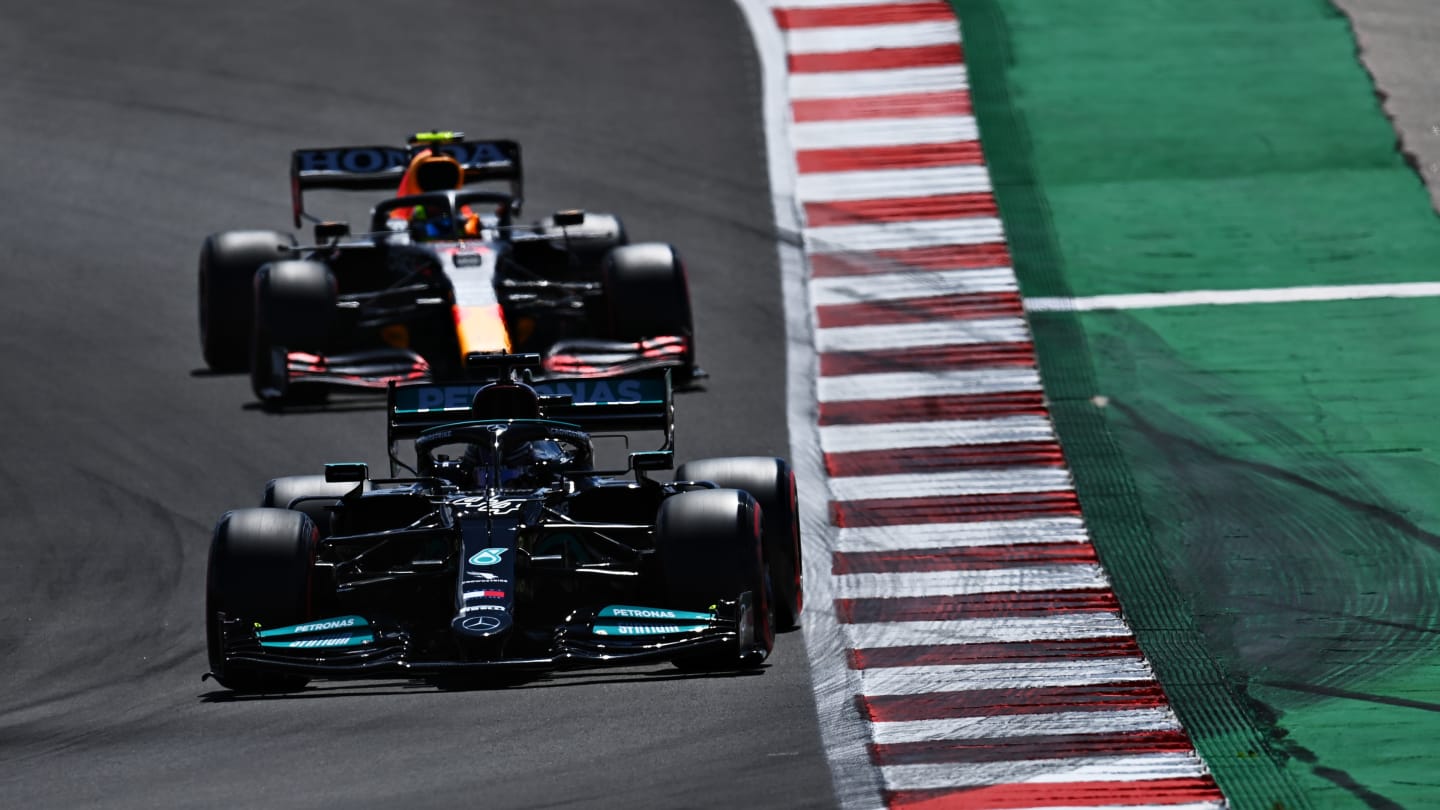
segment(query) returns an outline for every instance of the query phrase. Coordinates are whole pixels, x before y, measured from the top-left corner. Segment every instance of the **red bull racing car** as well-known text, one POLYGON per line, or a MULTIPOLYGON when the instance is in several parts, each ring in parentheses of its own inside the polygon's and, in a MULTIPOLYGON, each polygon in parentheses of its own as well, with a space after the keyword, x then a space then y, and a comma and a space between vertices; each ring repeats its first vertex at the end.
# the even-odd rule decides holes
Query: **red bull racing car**
POLYGON ((611 375, 671 367, 680 386, 704 376, 695 362, 694 334, 684 267, 675 248, 665 243, 629 244, 623 224, 616 215, 564 210, 534 222, 522 223, 523 179, 519 144, 509 140, 471 141, 452 131, 415 134, 405 148, 373 146, 297 150, 292 154, 291 177, 295 226, 314 221, 315 245, 300 246, 291 234, 272 231, 228 231, 206 238, 199 261, 199 318, 202 349, 208 367, 221 373, 249 370, 256 395, 268 405, 319 401, 334 385, 382 390, 390 383, 459 377, 471 352, 534 352, 543 355, 537 378, 611 375), (349 223, 320 221, 305 211, 303 193, 315 189, 369 189, 398 188, 398 195, 374 205, 363 233, 352 236, 349 223))
POLYGON ((653 476, 674 463, 670 371, 610 380, 528 383, 518 370, 539 370, 540 356, 490 358, 502 371, 493 383, 423 383, 387 389, 391 477, 372 478, 364 464, 327 464, 325 474, 273 479, 259 508, 230 510, 215 526, 208 565, 206 617, 210 673, 223 686, 240 692, 299 689, 313 678, 405 677, 466 684, 507 674, 663 660, 697 670, 757 667, 772 649, 774 632, 794 627, 802 606, 800 539, 794 476, 784 459, 761 457, 708 459, 681 465, 671 482, 653 476), (660 450, 628 452, 619 468, 597 466, 593 430, 607 435, 654 432, 662 437, 660 450), (413 461, 399 447, 412 441, 413 461))

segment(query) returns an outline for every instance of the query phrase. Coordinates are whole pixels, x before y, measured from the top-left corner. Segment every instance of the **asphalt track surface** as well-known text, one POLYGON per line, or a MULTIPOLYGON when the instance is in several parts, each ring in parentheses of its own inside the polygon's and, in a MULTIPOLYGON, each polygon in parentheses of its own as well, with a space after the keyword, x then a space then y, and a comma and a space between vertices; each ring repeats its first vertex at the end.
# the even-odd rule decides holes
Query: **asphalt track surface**
POLYGON ((762 675, 690 678, 664 666, 559 675, 522 688, 454 693, 405 682, 322 683, 294 697, 237 699, 204 682, 203 579, 210 529, 224 509, 255 504, 269 476, 316 471, 327 460, 383 461, 383 412, 364 402, 317 413, 274 415, 255 409, 245 377, 204 374, 197 339, 194 266, 202 237, 219 229, 286 225, 288 150, 301 146, 399 142, 411 130, 442 126, 520 140, 526 150, 530 215, 572 205, 621 213, 634 238, 673 241, 688 261, 703 365, 714 375, 708 391, 681 396, 679 457, 785 452, 783 330, 758 99, 758 65, 744 24, 731 2, 684 3, 683 11, 647 0, 398 3, 55 0, 0 9, 0 279, 0 359, 5 389, 0 406, 0 805, 18 807, 450 807, 462 802, 497 807, 832 807, 801 635, 784 635, 762 675))

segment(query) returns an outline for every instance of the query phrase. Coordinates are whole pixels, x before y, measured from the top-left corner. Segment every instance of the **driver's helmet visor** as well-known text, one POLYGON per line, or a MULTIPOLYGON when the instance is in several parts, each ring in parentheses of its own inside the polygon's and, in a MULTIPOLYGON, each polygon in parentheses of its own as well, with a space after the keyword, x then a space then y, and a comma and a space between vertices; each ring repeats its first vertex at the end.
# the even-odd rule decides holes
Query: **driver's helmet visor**
POLYGON ((493 433, 490 442, 474 445, 477 477, 481 486, 504 488, 530 488, 540 485, 558 470, 570 462, 571 458, 558 441, 548 438, 507 441, 504 432, 493 433))
POLYGON ((416 205, 411 214, 410 221, 412 229, 427 238, 443 238, 453 234, 453 220, 449 212, 433 205, 428 209, 422 205, 416 205))

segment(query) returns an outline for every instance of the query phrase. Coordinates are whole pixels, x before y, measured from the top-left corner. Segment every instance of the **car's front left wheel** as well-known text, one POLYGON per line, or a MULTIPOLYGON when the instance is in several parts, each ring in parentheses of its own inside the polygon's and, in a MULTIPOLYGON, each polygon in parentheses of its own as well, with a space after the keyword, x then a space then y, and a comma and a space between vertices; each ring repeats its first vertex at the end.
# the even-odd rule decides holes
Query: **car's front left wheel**
POLYGON ((741 622, 736 648, 731 651, 695 653, 675 657, 674 664, 686 670, 704 670, 759 667, 774 647, 774 620, 762 544, 759 506, 750 494, 735 489, 710 489, 679 493, 665 500, 658 511, 655 535, 655 548, 666 606, 684 610, 711 611, 721 601, 736 601, 741 622))

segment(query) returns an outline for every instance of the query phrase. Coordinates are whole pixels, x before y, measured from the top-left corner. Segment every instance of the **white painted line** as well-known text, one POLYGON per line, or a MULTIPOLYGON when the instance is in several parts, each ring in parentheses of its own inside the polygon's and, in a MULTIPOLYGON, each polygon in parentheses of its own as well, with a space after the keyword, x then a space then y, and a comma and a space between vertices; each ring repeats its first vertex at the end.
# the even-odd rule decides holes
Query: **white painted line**
POLYGON ((1123 682, 1156 682, 1146 662, 1137 657, 1119 658, 1081 659, 1061 662, 973 664, 937 666, 876 668, 858 671, 863 685, 862 694, 870 697, 885 695, 919 695, 944 692, 958 692, 1004 688, 1020 689, 1048 687, 1087 686, 1123 682))
POLYGON ((845 477, 831 479, 830 488, 836 500, 844 501, 930 497, 1068 491, 1073 488, 1068 470, 1041 467, 988 470, 969 470, 956 472, 845 477))
POLYGON ((991 192, 990 176, 984 166, 945 166, 940 167, 804 173, 798 177, 796 188, 799 200, 816 204, 863 200, 900 200, 953 194, 991 192))
POLYGON ((1016 416, 993 419, 961 420, 826 426, 820 429, 822 449, 829 453, 944 447, 961 445, 970 446, 1001 443, 1055 441, 1053 427, 1045 416, 1016 416))
POLYGON ((919 299, 949 295, 957 295, 1018 292, 1018 284, 1013 270, 1009 266, 974 270, 913 271, 812 279, 810 287, 812 305, 817 307, 881 301, 919 299))
POLYGON ((1004 232, 1000 219, 991 217, 969 217, 956 219, 810 227, 804 230, 807 248, 813 253, 831 253, 884 250, 992 243, 1004 241, 1004 232))
POLYGON ((866 573, 839 575, 835 578, 835 595, 843 599, 890 598, 913 598, 1008 593, 1057 592, 1073 590, 1107 588, 1109 584, 1099 567, 1090 563, 973 570, 910 571, 895 573, 866 573))
POLYGON ((979 762, 885 766, 881 769, 888 787, 893 790, 918 790, 1020 783, 1051 783, 1133 781, 1205 777, 1206 771, 1197 756, 1186 753, 1163 753, 1131 756, 1043 759, 1024 761, 979 762))
MULTIPOLYGON (((773 4, 774 9, 832 8, 858 6, 887 5, 910 5, 924 3, 933 3, 935 0, 781 0, 773 4)), ((761 3, 768 13, 771 6, 767 3, 761 3)))
POLYGON ((963 64, 912 68, 791 74, 788 81, 790 97, 795 100, 817 100, 966 90, 968 86, 967 73, 963 64))
POLYGON ((1033 810, 1232 810, 1229 805, 1224 802, 1191 802, 1182 804, 1141 805, 1128 804, 1120 805, 1093 805, 1047 806, 1033 810))
POLYGON ((1041 390, 1038 374, 1033 368, 998 368, 994 369, 954 370, 930 372, 897 372, 820 377, 816 381, 818 400, 822 402, 863 401, 918 397, 957 396, 1041 390))
POLYGON ((797 150, 879 146, 893 146, 974 141, 978 139, 978 128, 973 115, 904 118, 866 119, 835 121, 799 122, 792 126, 792 142, 797 150))
POLYGON ((905 23, 840 26, 824 28, 802 28, 790 30, 787 35, 788 49, 792 55, 876 50, 881 49, 918 47, 959 43, 959 33, 955 22, 937 21, 922 21, 905 23))
MULTIPOLYGON (((1161 804, 1109 804, 1099 805, 1083 804, 1056 806, 1051 804, 1031 805, 1016 810, 1234 810, 1229 805, 1223 802, 1191 802, 1178 804, 1165 803, 1161 804)), ((885 806, 876 804, 874 808, 866 808, 866 810, 874 810, 885 806)))
POLYGON ((1022 714, 981 717, 968 717, 913 721, 874 723, 873 728, 875 743, 882 744, 1036 736, 1091 734, 1125 734, 1129 733, 1179 730, 1179 723, 1172 711, 1164 707, 1155 708, 1022 714))
POLYGON ((897 622, 870 622, 845 625, 845 630, 853 648, 860 650, 907 646, 938 646, 983 643, 1005 643, 1117 637, 1128 637, 1132 633, 1118 614, 1102 612, 1046 614, 1035 618, 976 618, 945 621, 897 622))
POLYGON ((986 521, 944 524, 924 524, 847 528, 838 529, 833 547, 835 551, 848 552, 883 551, 958 547, 976 547, 1019 544, 1088 542, 1089 538, 1081 519, 1077 517, 1054 517, 1008 521, 986 521))
POLYGON ((1384 298, 1415 298, 1440 296, 1440 282, 1415 282, 1408 283, 1319 286, 1233 290, 1202 290, 1155 293, 1106 295, 1075 298, 1032 298, 1025 301, 1026 309, 1032 311, 1086 311, 1142 309, 1193 306, 1336 301, 1384 298))
POLYGON ((815 330, 815 341, 817 349, 822 352, 885 350, 932 346, 1025 342, 1031 338, 1026 321, 1020 317, 940 321, 903 324, 888 324, 826 328, 815 330))

